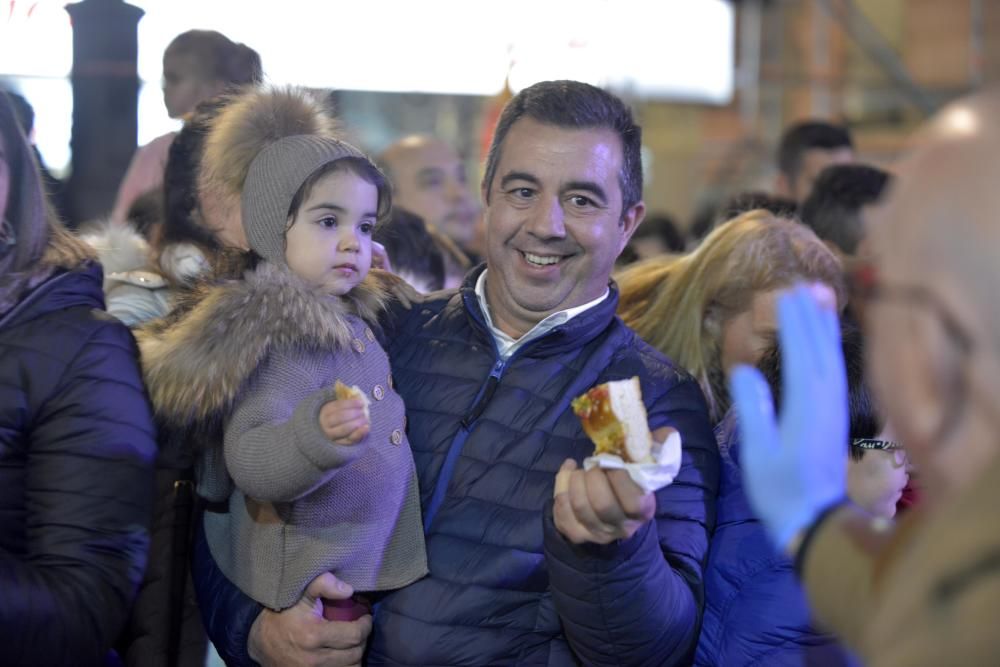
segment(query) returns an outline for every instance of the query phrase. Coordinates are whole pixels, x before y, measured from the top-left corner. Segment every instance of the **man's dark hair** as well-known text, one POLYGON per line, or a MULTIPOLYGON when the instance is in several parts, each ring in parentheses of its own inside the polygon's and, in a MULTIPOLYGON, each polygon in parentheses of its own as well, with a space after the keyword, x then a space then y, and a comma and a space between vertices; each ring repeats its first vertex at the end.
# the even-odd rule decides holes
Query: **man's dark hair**
POLYGON ((750 211, 762 209, 768 211, 777 217, 789 219, 796 219, 798 212, 798 206, 794 200, 769 194, 761 191, 747 191, 735 195, 728 200, 723 207, 720 222, 724 222, 750 211))
POLYGON ((805 121, 791 126, 784 132, 779 145, 777 160, 779 169, 789 180, 793 180, 797 175, 801 167, 803 156, 806 151, 815 149, 826 150, 832 150, 845 147, 853 149, 853 142, 850 133, 845 127, 822 121, 805 121))
POLYGON ((568 129, 606 129, 615 132, 622 142, 623 160, 619 181, 623 200, 622 214, 641 200, 643 178, 640 154, 641 144, 641 128, 634 122, 631 110, 616 96, 591 85, 575 81, 562 80, 541 82, 524 89, 511 99, 501 113, 488 154, 483 184, 487 205, 489 201, 490 189, 499 163, 504 142, 512 126, 521 118, 528 117, 541 123, 568 129))
POLYGON ((718 226, 744 213, 761 209, 768 211, 777 217, 788 219, 797 219, 798 206, 794 200, 777 196, 761 191, 745 191, 732 196, 721 205, 710 203, 703 204, 695 213, 689 231, 690 239, 696 243, 701 241, 718 226))
MULTIPOLYGON (((856 460, 863 458, 865 450, 850 445, 850 441, 857 439, 870 439, 879 437, 884 425, 869 387, 865 379, 864 338, 858 326, 845 320, 841 328, 841 340, 846 372, 848 389, 848 402, 850 426, 848 449, 851 457, 856 460)), ((770 350, 763 355, 758 367, 770 387, 774 401, 776 413, 780 411, 782 400, 781 360, 779 346, 775 344, 770 350)))
POLYGON ((422 218, 396 206, 386 221, 377 226, 373 235, 373 240, 382 244, 385 248, 394 272, 402 274, 410 274, 422 280, 431 292, 443 289, 445 278, 445 263, 443 253, 422 218))
POLYGON ((661 241, 668 253, 681 253, 685 251, 685 241, 673 217, 665 213, 661 213, 646 217, 634 232, 632 239, 639 239, 655 237, 661 241))
POLYGON ((801 221, 815 231, 818 237, 835 245, 848 255, 853 255, 866 232, 860 209, 879 200, 890 181, 890 175, 881 169, 865 165, 833 165, 823 170, 817 179, 809 196, 803 204, 801 211, 801 221))

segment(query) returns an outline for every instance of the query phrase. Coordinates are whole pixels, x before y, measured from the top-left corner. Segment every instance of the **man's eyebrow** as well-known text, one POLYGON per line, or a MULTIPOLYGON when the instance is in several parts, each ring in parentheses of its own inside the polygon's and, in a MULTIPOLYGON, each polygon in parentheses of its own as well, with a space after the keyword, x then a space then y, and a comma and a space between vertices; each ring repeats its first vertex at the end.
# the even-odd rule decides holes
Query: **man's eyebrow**
POLYGON ((523 181, 537 186, 540 185, 539 179, 530 173, 514 171, 504 175, 500 182, 500 187, 505 187, 515 181, 523 181))
POLYGON ((563 191, 582 190, 590 193, 599 200, 601 205, 607 205, 608 199, 606 192, 599 184, 589 181, 570 181, 563 186, 563 191))

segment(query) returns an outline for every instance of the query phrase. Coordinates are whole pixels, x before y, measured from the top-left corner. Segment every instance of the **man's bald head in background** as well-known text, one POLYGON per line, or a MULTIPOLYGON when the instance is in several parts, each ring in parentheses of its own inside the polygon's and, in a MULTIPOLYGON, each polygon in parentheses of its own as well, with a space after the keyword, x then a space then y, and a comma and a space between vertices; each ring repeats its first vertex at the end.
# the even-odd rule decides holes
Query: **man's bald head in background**
POLYGON ((475 239, 479 208, 467 183, 465 167, 457 152, 445 142, 427 135, 412 135, 404 138, 389 146, 379 157, 379 163, 387 172, 394 187, 394 204, 423 218, 425 222, 450 238, 467 252, 475 239))
POLYGON ((871 337, 870 360, 881 404, 936 495, 948 495, 969 483, 996 457, 1000 432, 1000 302, 996 295, 1000 280, 1000 167, 1000 92, 995 91, 962 100, 941 111, 914 139, 913 148, 899 165, 897 180, 871 233, 880 290, 867 308, 871 337))

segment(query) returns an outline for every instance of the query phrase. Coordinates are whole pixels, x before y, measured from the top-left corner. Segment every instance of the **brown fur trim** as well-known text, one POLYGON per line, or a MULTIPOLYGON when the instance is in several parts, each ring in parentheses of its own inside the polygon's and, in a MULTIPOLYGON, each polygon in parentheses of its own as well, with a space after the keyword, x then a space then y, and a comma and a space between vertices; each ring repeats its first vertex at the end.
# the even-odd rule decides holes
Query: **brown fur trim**
POLYGON ((351 332, 345 316, 352 312, 373 325, 385 302, 385 294, 374 279, 368 278, 344 298, 333 298, 306 284, 286 269, 263 263, 239 281, 230 281, 205 288, 189 297, 198 301, 173 322, 153 322, 136 332, 141 352, 145 381, 157 416, 168 428, 189 429, 203 423, 217 423, 226 416, 243 387, 269 352, 275 348, 299 348, 335 351, 346 348, 350 344, 351 332))
POLYGON ((295 135, 310 134, 336 138, 338 128, 335 120, 314 93, 302 88, 282 87, 251 90, 235 97, 212 122, 205 144, 201 165, 202 183, 211 190, 239 194, 253 160, 262 149, 282 138, 295 135))

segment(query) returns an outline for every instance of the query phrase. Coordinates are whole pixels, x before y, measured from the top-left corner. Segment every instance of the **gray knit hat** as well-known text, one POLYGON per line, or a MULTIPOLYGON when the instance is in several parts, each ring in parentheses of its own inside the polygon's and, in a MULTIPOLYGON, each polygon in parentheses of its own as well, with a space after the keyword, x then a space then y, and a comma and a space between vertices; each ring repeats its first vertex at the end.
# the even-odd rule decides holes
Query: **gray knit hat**
POLYGON ((251 164, 242 191, 242 224, 251 249, 269 262, 285 265, 285 235, 290 206, 294 197, 305 181, 317 170, 327 164, 343 158, 359 158, 367 161, 366 156, 356 148, 344 142, 314 135, 297 135, 280 139, 259 152, 251 164))

